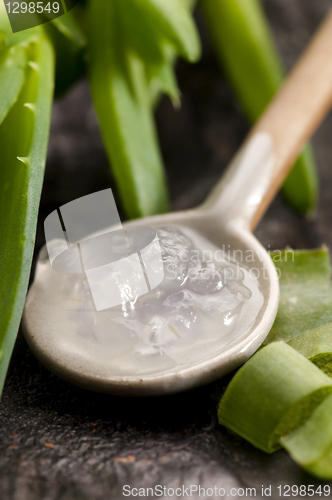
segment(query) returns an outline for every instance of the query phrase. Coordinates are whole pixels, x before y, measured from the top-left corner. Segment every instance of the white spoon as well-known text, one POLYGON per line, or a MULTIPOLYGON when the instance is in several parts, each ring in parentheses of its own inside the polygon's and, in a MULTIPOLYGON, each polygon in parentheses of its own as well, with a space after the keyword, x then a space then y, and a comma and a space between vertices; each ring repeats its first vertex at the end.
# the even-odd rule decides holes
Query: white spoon
POLYGON ((71 328, 75 323, 70 319, 75 312, 66 310, 59 313, 52 294, 61 283, 59 275, 50 268, 45 247, 42 251, 34 282, 29 292, 23 318, 23 326, 26 339, 31 349, 44 365, 61 377, 81 387, 106 393, 126 395, 158 395, 177 392, 207 383, 225 374, 247 360, 259 347, 267 335, 274 321, 278 309, 279 295, 278 276, 269 255, 252 234, 254 229, 271 201, 300 151, 327 111, 332 101, 332 15, 330 13, 305 53, 288 79, 254 128, 231 164, 223 178, 203 205, 193 210, 157 216, 131 222, 126 225, 171 226, 179 226, 209 242, 210 247, 241 251, 243 256, 250 255, 250 261, 244 262, 248 272, 255 272, 262 300, 254 301, 247 310, 253 318, 249 328, 245 317, 241 317, 226 344, 211 351, 209 355, 204 354, 204 344, 200 341, 196 348, 194 338, 192 348, 194 361, 179 363, 167 369, 155 369, 154 373, 116 372, 114 365, 116 356, 103 357, 103 348, 93 339, 78 340, 71 328))

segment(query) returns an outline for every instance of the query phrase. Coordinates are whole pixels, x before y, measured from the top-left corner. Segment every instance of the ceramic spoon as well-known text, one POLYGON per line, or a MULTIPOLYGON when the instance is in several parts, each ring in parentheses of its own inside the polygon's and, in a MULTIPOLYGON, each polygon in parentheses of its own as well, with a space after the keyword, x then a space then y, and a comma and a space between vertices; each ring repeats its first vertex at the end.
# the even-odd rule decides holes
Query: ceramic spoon
POLYGON ((233 333, 233 340, 227 347, 205 359, 153 375, 115 374, 92 352, 83 352, 81 348, 70 350, 65 341, 59 342, 57 337, 54 318, 43 315, 42 279, 38 279, 38 268, 36 279, 29 292, 23 320, 25 336, 31 349, 44 365, 61 377, 84 388, 113 394, 130 395, 157 395, 177 392, 207 383, 223 375, 247 360, 259 348, 272 326, 278 309, 279 295, 278 279, 275 268, 268 254, 252 233, 281 184, 297 156, 326 113, 332 101, 332 14, 330 13, 290 76, 251 132, 222 179, 204 204, 193 210, 163 215, 136 221, 129 224, 154 226, 179 225, 199 233, 219 248, 226 244, 245 253, 249 251, 253 257, 246 267, 258 269, 258 281, 263 297, 263 304, 257 311, 257 316, 248 332, 241 332, 241 322, 233 333))

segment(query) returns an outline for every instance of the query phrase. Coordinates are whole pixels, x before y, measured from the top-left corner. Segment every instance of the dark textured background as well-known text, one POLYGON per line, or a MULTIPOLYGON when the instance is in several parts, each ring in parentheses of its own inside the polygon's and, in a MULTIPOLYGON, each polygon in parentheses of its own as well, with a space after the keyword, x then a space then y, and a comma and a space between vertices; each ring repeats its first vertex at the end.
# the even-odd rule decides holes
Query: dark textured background
MULTIPOLYGON (((37 362, 20 335, 15 351, 0 408, 0 500, 101 500, 122 498, 122 485, 145 486, 160 484, 170 487, 199 483, 203 487, 256 487, 259 499, 262 486, 272 485, 272 498, 278 498, 277 486, 285 484, 319 484, 302 472, 282 450, 268 457, 217 424, 216 409, 219 398, 230 376, 203 388, 175 396, 149 399, 118 398, 90 393, 67 384, 51 374, 37 362)), ((202 21, 198 19, 204 41, 204 58, 194 67, 183 63, 178 64, 178 77, 183 96, 181 111, 174 111, 166 98, 162 101, 157 114, 158 128, 171 190, 173 209, 190 208, 201 202, 219 177, 246 134, 248 127, 217 66, 209 45, 202 21)), ((38 250, 44 242, 42 224, 45 217, 59 205, 112 184, 86 82, 82 81, 66 96, 57 102, 54 107, 50 145, 36 246, 38 250)), ((267 248, 279 248, 289 245, 295 248, 315 247, 325 243, 332 247, 331 223, 332 153, 332 118, 331 114, 314 137, 314 143, 320 171, 321 185, 320 201, 315 220, 310 221, 293 213, 280 198, 276 199, 257 230, 257 236, 267 248)), ((266 0, 264 3, 287 67, 291 67, 330 5, 330 0, 266 0)))

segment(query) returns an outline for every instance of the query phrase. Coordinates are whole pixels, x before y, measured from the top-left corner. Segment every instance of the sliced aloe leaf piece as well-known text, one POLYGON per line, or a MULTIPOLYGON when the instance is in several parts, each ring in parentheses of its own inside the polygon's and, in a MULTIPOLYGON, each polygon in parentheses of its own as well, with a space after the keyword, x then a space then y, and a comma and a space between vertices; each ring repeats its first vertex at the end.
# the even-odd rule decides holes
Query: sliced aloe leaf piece
POLYGON ((220 423, 231 429, 260 449, 268 453, 272 452, 280 447, 280 438, 297 428, 310 417, 314 410, 332 391, 332 380, 307 359, 284 342, 276 342, 265 347, 259 351, 248 361, 243 365, 233 378, 220 402, 218 410, 218 418, 220 423))
POLYGON ((13 47, 9 50, 4 50, 0 51, 0 87, 1 91, 0 108, 0 126, 9 111, 16 102, 23 85, 25 77, 25 69, 27 62, 26 50, 22 47, 13 47))
POLYGON ((332 377, 332 323, 329 323, 303 333, 294 339, 288 342, 289 345, 295 349, 312 362, 329 376, 332 377))
POLYGON ((290 454, 295 461, 308 472, 323 480, 332 480, 332 474, 332 396, 328 396, 315 410, 310 418, 300 427, 291 433, 281 439, 281 444, 290 454))
POLYGON ((124 51, 118 29, 118 20, 113 2, 103 2, 97 0, 89 3, 89 34, 90 81, 93 99, 99 119, 102 134, 125 210, 129 217, 138 217, 166 211, 168 207, 168 200, 165 176, 157 139, 144 65, 132 52, 124 51))
POLYGON ((29 277, 34 245, 37 217, 47 149, 54 80, 54 55, 51 43, 45 36, 41 36, 38 40, 27 47, 29 61, 24 85, 17 101, 3 122, 0 128, 0 260, 0 350, 1 354, 0 369, 0 392, 1 392, 22 313, 29 277))
POLYGON ((283 251, 271 252, 271 256, 280 275, 280 300, 278 313, 274 324, 263 345, 278 340, 288 341, 306 331, 327 323, 332 322, 332 295, 331 272, 329 251, 325 246, 320 249, 304 251, 294 251, 290 249, 283 251))

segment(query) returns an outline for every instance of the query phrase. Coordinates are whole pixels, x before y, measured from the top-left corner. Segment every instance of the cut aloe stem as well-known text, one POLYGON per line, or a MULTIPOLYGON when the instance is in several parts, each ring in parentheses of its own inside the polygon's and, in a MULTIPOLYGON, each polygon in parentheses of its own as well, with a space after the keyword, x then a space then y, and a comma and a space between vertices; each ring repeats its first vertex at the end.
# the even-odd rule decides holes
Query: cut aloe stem
POLYGON ((260 449, 268 453, 272 452, 280 447, 280 438, 288 434, 306 421, 317 407, 332 391, 332 380, 307 359, 284 342, 276 342, 265 347, 256 353, 234 376, 220 402, 218 413, 219 422, 234 431, 260 449))
MULTIPOLYGON (((233 89, 248 119, 252 123, 256 121, 279 88, 284 78, 284 71, 267 22, 260 4, 258 0, 200 0, 200 4, 218 57, 233 89)), ((293 208, 306 214, 312 212, 316 205, 318 193, 318 175, 311 147, 307 146, 295 164, 282 189, 284 197, 293 208)))
POLYGON ((312 362, 329 376, 332 377, 332 323, 329 323, 303 333, 294 339, 288 342, 288 344, 312 362))
POLYGON ((277 317, 273 326, 264 344, 279 340, 288 341, 302 333, 326 323, 332 322, 332 290, 330 256, 327 247, 322 247, 321 249, 309 250, 295 250, 289 249, 270 253, 280 276, 280 299, 277 317))
POLYGON ((54 83, 54 55, 51 43, 45 36, 41 35, 26 47, 28 63, 24 83, 17 100, 0 127, 0 187, 1 191, 0 202, 0 323, 0 394, 2 389, 7 369, 19 326, 25 299, 28 283, 33 252, 38 211, 46 158, 54 83))
POLYGON ((281 439, 281 444, 290 454, 295 461, 308 472, 323 480, 332 480, 332 396, 328 396, 315 410, 310 418, 300 427, 291 433, 281 439))
POLYGON ((330 261, 328 249, 324 247, 318 250, 300 251, 289 250, 272 252, 271 255, 280 273, 281 299, 275 325, 266 340, 269 344, 258 352, 240 369, 227 389, 219 408, 220 421, 259 448, 270 453, 280 445, 285 447, 297 463, 310 473, 321 479, 332 480, 332 427, 331 423, 332 399, 330 387, 327 383, 327 375, 332 378, 332 287, 330 279, 330 261), (287 343, 281 342, 270 343, 274 339, 290 339, 287 343), (308 326, 314 326, 317 322, 320 326, 307 331, 308 326), (301 357, 296 357, 295 350, 301 357))

